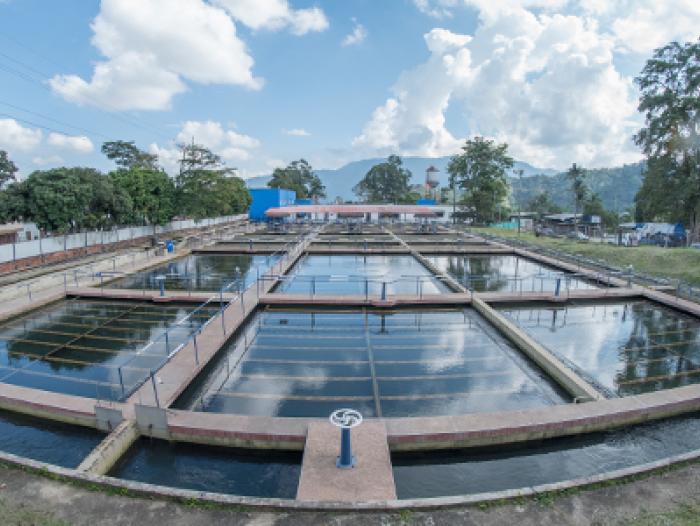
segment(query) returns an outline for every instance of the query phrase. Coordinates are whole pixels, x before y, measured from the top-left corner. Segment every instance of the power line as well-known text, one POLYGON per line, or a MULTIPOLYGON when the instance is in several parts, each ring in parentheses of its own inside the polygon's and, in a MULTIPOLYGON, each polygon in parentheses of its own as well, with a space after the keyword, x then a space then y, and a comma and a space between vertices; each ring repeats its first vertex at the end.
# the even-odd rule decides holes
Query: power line
POLYGON ((0 112, 0 117, 10 118, 19 122, 54 133, 65 135, 69 135, 63 131, 30 121, 4 112, 0 112))
MULTIPOLYGON (((83 97, 89 101, 100 111, 111 117, 129 125, 155 134, 168 141, 172 139, 172 137, 163 133, 154 126, 140 119, 133 117, 128 118, 122 115, 103 110, 101 105, 112 111, 118 111, 116 108, 94 98, 87 94, 83 94, 83 97)), ((24 68, 40 78, 36 78, 26 72, 5 64, 0 63, 0 69, 4 70, 28 82, 33 82, 52 94, 52 90, 46 86, 44 79, 48 78, 52 75, 50 75, 0 51, 0 56, 7 60, 24 68)), ((66 69, 19 42, 19 41, 6 35, 0 34, 4 38, 9 40, 42 59, 58 69, 66 69)))
POLYGON ((60 125, 66 127, 74 129, 85 133, 94 135, 99 136, 105 139, 110 140, 111 138, 101 133, 78 126, 72 125, 67 123, 43 114, 14 105, 0 100, 0 104, 22 112, 42 118, 60 125))

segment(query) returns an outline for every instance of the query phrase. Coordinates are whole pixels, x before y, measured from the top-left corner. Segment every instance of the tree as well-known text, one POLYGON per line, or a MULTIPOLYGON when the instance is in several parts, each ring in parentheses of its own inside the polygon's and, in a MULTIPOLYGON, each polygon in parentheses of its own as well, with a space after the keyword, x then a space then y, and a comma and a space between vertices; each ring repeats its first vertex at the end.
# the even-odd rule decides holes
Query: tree
POLYGON ((585 170, 577 166, 574 162, 567 173, 567 177, 571 185, 574 201, 574 227, 576 231, 578 228, 578 215, 582 205, 588 194, 588 189, 585 182, 585 170))
POLYGON ((531 199, 527 205, 527 211, 536 213, 539 219, 546 215, 551 214, 561 213, 561 208, 556 205, 550 198, 549 194, 545 192, 541 192, 532 199, 531 199))
POLYGON ((111 141, 103 143, 101 150, 104 155, 109 159, 114 161, 120 169, 133 169, 135 168, 153 170, 158 170, 157 156, 143 151, 136 147, 134 141, 111 141))
POLYGON ((185 215, 198 219, 219 215, 226 215, 243 212, 247 209, 252 199, 243 181, 233 175, 234 169, 225 166, 220 157, 201 145, 192 144, 182 146, 183 155, 181 161, 180 173, 176 180, 177 191, 176 195, 177 209, 185 215))
POLYGON ((596 192, 587 197, 583 204, 583 214, 593 216, 600 216, 602 223, 602 228, 615 229, 619 226, 619 217, 615 212, 607 210, 604 206, 600 196, 596 192))
POLYGON ((634 139, 648 159, 644 180, 636 199, 638 213, 650 217, 681 218, 690 225, 693 239, 697 237, 700 220, 700 129, 698 125, 700 118, 700 41, 682 44, 674 41, 656 50, 635 81, 640 89, 640 100, 638 108, 645 116, 645 126, 635 135, 634 139))
POLYGON ((450 175, 450 184, 456 184, 463 192, 461 203, 472 216, 475 222, 484 223, 495 221, 497 213, 508 194, 509 186, 506 174, 507 170, 511 169, 514 161, 507 153, 508 149, 507 144, 497 144, 492 140, 477 136, 472 139, 468 139, 462 148, 463 153, 453 156, 448 164, 448 171, 450 175))
POLYGON ((16 174, 18 169, 12 160, 10 160, 6 151, 0 149, 0 188, 4 186, 8 182, 16 180, 16 174))
POLYGON ((321 197, 326 197, 325 188, 320 179, 314 172, 310 164, 304 158, 291 163, 285 168, 276 168, 273 173, 271 179, 266 185, 271 188, 282 188, 295 191, 298 198, 321 197))
POLYGON ((66 232, 109 227, 115 225, 132 223, 133 218, 131 200, 126 192, 114 186, 110 178, 92 168, 60 168, 44 171, 36 171, 29 175, 25 181, 16 184, 21 187, 13 190, 24 196, 23 218, 37 223, 39 227, 47 231, 66 232))
POLYGON ((5 189, 0 190, 0 223, 4 223, 14 221, 23 221, 27 212, 27 194, 25 185, 18 182, 9 184, 5 189))
POLYGON ((412 176, 411 171, 402 167, 402 159, 396 155, 392 155, 384 162, 373 166, 359 183, 353 188, 353 192, 366 202, 385 203, 398 203, 407 202, 412 195, 409 183, 412 176))
POLYGON ((115 186, 128 194, 131 200, 135 220, 141 223, 155 226, 164 224, 171 220, 175 211, 175 186, 173 181, 163 170, 133 167, 129 169, 122 169, 109 173, 115 186))

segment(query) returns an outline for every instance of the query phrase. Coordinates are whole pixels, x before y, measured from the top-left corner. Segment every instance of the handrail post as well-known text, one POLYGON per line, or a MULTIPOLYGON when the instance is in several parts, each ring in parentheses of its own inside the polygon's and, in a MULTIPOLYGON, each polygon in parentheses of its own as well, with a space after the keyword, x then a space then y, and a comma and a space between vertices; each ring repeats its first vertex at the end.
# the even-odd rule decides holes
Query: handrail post
POLYGON ((118 373, 122 396, 123 398, 125 395, 125 390, 123 380, 122 369, 121 365, 119 368, 118 366, 118 373))
POLYGON ((154 375, 154 371, 150 369, 150 377, 154 393, 154 395, 157 407, 160 408, 160 406, 157 389, 156 381, 154 375))

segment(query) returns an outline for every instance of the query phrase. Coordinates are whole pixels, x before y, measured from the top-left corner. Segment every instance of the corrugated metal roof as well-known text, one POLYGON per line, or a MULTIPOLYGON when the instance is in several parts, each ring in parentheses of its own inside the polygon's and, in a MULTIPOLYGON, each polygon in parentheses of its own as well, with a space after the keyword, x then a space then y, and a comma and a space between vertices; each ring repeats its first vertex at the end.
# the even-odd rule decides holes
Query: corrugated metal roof
POLYGON ((417 215, 432 216, 436 215, 435 211, 430 206, 404 205, 335 205, 301 205, 271 208, 266 211, 266 215, 273 217, 281 217, 296 214, 322 214, 351 215, 357 215, 369 213, 388 214, 412 214, 417 215))

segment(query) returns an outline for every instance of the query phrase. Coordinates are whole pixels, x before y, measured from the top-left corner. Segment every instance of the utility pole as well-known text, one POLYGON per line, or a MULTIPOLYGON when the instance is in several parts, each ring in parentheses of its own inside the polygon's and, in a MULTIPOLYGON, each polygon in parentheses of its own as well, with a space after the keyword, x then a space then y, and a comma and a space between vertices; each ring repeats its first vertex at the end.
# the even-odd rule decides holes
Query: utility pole
MULTIPOLYGON (((522 214, 521 205, 521 198, 519 197, 517 198, 518 210, 518 237, 521 233, 521 219, 522 221, 521 212, 522 214)), ((524 171, 523 169, 517 169, 513 172, 519 175, 519 180, 519 185, 518 183, 520 193, 522 194, 522 178, 524 171)))
POLYGON ((450 174, 450 180, 453 197, 452 202, 453 206, 452 217, 452 222, 454 226, 456 223, 456 190, 455 179, 454 175, 450 174))

